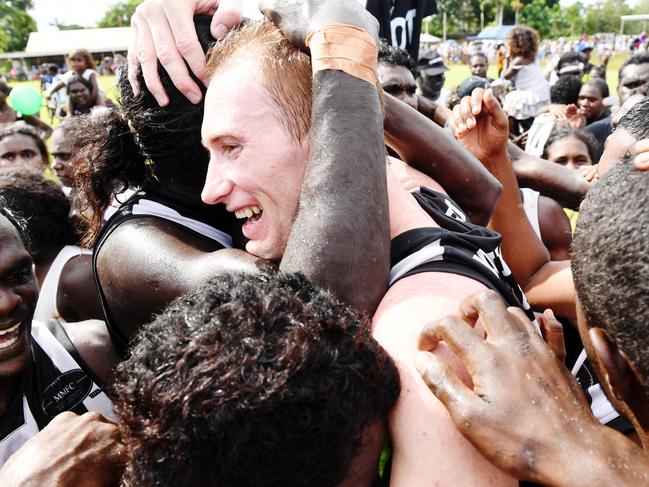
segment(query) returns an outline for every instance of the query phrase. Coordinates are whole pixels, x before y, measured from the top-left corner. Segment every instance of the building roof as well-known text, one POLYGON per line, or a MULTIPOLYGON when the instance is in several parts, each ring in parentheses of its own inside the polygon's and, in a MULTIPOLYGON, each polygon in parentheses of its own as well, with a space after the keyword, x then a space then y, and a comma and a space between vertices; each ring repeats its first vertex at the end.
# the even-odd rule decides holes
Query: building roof
POLYGON ((43 57, 61 55, 66 55, 78 48, 84 48, 92 52, 103 52, 126 51, 130 38, 131 27, 122 27, 118 28, 103 28, 39 32, 31 32, 24 52, 0 53, 0 58, 10 59, 16 58, 43 57))

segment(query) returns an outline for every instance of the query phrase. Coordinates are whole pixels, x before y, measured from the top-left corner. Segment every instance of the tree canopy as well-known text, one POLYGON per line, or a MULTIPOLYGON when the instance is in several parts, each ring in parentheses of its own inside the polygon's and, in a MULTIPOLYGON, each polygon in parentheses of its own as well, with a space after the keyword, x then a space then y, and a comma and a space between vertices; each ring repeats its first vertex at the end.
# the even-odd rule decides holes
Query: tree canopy
POLYGON ((136 8, 143 0, 125 0, 114 4, 108 9, 102 19, 98 23, 98 27, 104 28, 111 27, 123 27, 130 26, 131 17, 134 13, 136 8))
POLYGON ((36 31, 37 26, 35 20, 24 10, 31 7, 31 0, 13 0, 11 1, 0 1, 0 34, 0 51, 7 52, 24 50, 30 33, 36 31))

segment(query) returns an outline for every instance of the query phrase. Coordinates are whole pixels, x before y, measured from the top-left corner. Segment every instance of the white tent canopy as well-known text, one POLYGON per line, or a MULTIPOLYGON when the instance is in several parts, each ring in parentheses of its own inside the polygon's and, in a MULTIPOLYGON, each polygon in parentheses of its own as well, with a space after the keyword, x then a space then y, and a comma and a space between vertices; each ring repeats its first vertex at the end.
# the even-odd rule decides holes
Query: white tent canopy
POLYGON ((131 27, 122 27, 118 28, 88 29, 42 32, 31 32, 24 52, 0 53, 0 58, 10 59, 15 58, 24 58, 66 55, 78 48, 84 48, 94 53, 126 51, 130 40, 131 27))

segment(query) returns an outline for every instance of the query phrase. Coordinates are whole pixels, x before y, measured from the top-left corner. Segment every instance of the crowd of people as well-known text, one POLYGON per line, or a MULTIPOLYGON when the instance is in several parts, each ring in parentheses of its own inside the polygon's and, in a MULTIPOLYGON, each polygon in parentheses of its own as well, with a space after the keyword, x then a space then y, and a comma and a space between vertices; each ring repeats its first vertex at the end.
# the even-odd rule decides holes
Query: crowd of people
POLYGON ((489 57, 477 50, 469 56, 470 76, 451 92, 445 91, 445 56, 416 44, 422 19, 435 5, 420 1, 414 10, 344 0, 262 1, 263 20, 242 19, 238 1, 146 0, 132 17, 133 43, 118 77, 119 104, 105 103, 91 56, 81 49, 70 55, 70 74, 49 81, 48 94, 84 89, 101 110, 68 103, 69 114, 53 131, 49 143, 29 119, 0 123, 0 485, 215 486, 629 486, 649 485, 649 256, 649 54, 632 54, 620 68, 616 97, 588 60, 591 47, 563 53, 557 65, 544 74, 539 63, 539 37, 534 29, 518 25, 507 34, 499 77, 488 78, 489 57))

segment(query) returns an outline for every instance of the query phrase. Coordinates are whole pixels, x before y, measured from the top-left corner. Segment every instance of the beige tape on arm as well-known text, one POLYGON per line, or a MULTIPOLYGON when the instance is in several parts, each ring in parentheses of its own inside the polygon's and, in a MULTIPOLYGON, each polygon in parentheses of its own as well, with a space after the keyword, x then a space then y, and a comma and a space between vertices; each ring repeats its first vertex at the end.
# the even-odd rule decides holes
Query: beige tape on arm
POLYGON ((366 81, 375 87, 379 86, 376 72, 377 66, 378 48, 374 39, 368 32, 356 26, 344 24, 331 24, 319 30, 310 33, 306 39, 306 45, 310 48, 313 73, 323 70, 331 69, 343 71, 350 75, 366 81))

